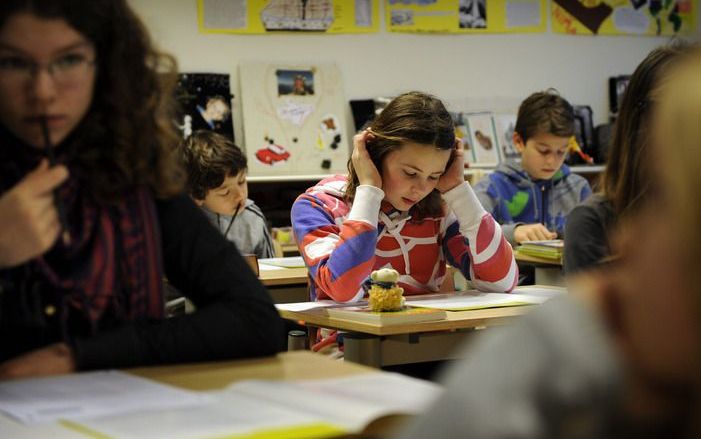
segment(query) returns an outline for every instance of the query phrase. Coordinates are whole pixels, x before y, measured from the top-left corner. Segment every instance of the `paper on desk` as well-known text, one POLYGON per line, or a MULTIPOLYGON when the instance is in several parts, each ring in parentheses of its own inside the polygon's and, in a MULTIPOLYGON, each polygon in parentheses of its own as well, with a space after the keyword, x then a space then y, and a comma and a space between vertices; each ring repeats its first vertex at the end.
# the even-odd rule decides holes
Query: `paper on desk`
POLYGON ((550 297, 526 294, 496 293, 469 292, 464 294, 448 295, 442 298, 430 299, 412 298, 406 301, 406 305, 417 307, 440 309, 450 311, 457 311, 482 309, 502 307, 540 304, 548 300, 550 297))
POLYGON ((554 286, 538 285, 529 285, 525 286, 519 286, 514 289, 510 294, 522 294, 534 296, 540 296, 548 298, 551 298, 567 293, 567 289, 563 287, 554 286))
POLYGON ((200 405, 211 400, 207 395, 176 388, 118 371, 99 371, 46 378, 37 378, 5 382, 0 383, 0 410, 23 423, 30 425, 56 421, 60 419, 76 419, 94 416, 179 407, 200 405))
POLYGON ((350 303, 339 303, 332 300, 318 300, 320 301, 308 302, 303 302, 279 304, 275 305, 278 310, 282 310, 296 312, 305 311, 320 308, 327 308, 331 307, 335 308, 355 306, 362 306, 367 305, 367 301, 358 301, 350 303))
POLYGON ((306 266, 302 257, 300 256, 296 256, 294 257, 272 258, 264 258, 258 259, 259 264, 264 264, 264 265, 280 267, 287 268, 302 268, 306 266))
POLYGON ((266 271, 284 270, 283 269, 283 268, 278 266, 261 263, 259 259, 258 263, 258 266, 259 272, 266 271))
POLYGON ((292 431, 298 436, 327 436, 361 431, 372 421, 387 414, 414 414, 423 412, 441 393, 442 388, 435 384, 396 374, 384 373, 369 373, 349 377, 320 380, 287 382, 254 380, 240 382, 217 394, 217 401, 210 404, 189 409, 176 409, 163 412, 88 419, 79 423, 92 430, 112 437, 129 438, 175 438, 239 436, 259 434, 263 437, 293 437, 292 431))

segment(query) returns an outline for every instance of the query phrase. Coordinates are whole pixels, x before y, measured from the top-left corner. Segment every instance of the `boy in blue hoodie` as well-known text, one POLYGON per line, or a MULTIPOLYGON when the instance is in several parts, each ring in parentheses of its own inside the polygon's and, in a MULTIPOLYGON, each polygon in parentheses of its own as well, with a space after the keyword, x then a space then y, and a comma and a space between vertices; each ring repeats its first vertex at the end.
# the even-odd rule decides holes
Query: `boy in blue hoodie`
POLYGON ((513 246, 525 241, 563 238, 566 218, 570 211, 591 194, 591 189, 586 179, 571 172, 564 163, 570 138, 574 133, 574 113, 571 105, 554 90, 534 93, 521 103, 513 136, 514 146, 521 155, 521 163, 504 163, 475 185, 474 189, 481 203, 502 226, 504 235, 513 246))

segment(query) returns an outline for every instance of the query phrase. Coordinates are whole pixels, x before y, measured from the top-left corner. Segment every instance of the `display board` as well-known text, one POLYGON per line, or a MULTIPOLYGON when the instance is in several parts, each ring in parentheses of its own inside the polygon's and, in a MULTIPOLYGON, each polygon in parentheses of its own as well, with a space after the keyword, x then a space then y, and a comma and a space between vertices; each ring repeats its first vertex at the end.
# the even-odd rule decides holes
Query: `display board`
POLYGON ((240 65, 240 79, 243 120, 246 150, 250 176, 297 175, 345 173, 349 154, 349 140, 344 116, 346 103, 343 96, 341 76, 337 67, 332 64, 298 65, 255 63, 248 63, 240 65))

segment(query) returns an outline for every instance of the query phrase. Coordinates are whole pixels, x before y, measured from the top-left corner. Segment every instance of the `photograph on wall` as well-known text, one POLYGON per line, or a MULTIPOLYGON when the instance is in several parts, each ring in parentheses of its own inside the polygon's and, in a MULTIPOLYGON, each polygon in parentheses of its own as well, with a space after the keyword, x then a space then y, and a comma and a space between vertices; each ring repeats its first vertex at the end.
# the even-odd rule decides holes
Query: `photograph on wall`
POLYGON ((232 101, 233 97, 230 91, 230 80, 228 74, 184 73, 179 75, 175 93, 179 108, 176 124, 185 139, 195 130, 210 130, 226 136, 233 140, 234 136, 232 113, 232 101))
POLYGON ((459 0, 459 28, 477 29, 482 29, 487 28, 486 0, 459 0))
POLYGON ((483 112, 479 113, 469 113, 465 115, 465 118, 469 132, 470 144, 473 150, 474 160, 474 165, 485 166, 494 166, 498 165, 500 159, 499 152, 499 148, 494 128, 492 113, 488 112, 483 112))
POLYGON ((698 0, 635 0, 627 1, 605 0, 592 3, 588 0, 553 0, 551 4, 552 26, 554 32, 578 35, 653 35, 658 36, 691 35, 696 32, 696 17, 698 9, 698 0))
POLYGON ((281 69, 276 72, 278 88, 278 95, 314 95, 314 76, 312 71, 306 70, 289 70, 281 69))
POLYGON ((280 65, 272 63, 243 63, 239 68, 244 135, 250 175, 255 176, 284 175, 313 175, 339 173, 345 172, 349 153, 349 138, 344 116, 346 103, 344 98, 340 73, 334 64, 296 65, 280 65))
POLYGON ((502 157, 504 161, 520 161, 520 155, 514 146, 513 139, 517 117, 515 114, 495 114, 494 117, 495 130, 497 135, 497 142, 500 148, 502 157))

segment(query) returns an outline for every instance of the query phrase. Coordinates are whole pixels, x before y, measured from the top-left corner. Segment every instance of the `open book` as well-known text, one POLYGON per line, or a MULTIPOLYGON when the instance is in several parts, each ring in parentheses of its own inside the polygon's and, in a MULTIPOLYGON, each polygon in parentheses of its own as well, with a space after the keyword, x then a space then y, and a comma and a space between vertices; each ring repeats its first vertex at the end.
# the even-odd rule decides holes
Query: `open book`
POLYGON ((225 390, 217 392, 216 402, 202 406, 145 413, 84 419, 75 422, 76 427, 109 437, 130 438, 180 438, 203 437, 252 438, 267 438, 328 437, 360 432, 372 422, 387 415, 420 414, 440 395, 442 388, 435 384, 397 374, 385 373, 368 373, 348 377, 322 380, 288 382, 251 380, 237 383, 225 390))

